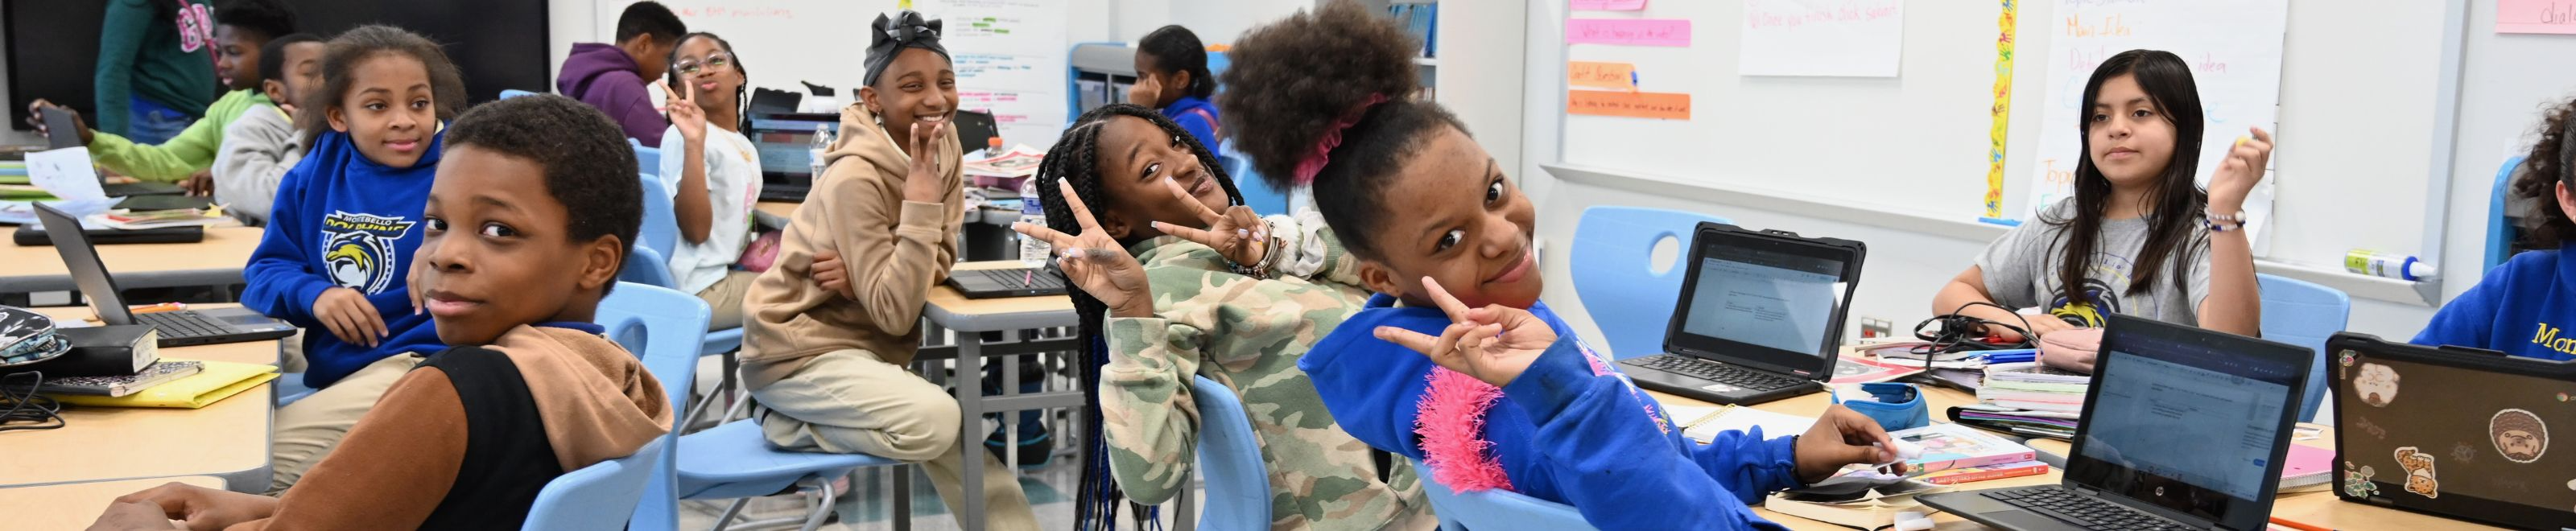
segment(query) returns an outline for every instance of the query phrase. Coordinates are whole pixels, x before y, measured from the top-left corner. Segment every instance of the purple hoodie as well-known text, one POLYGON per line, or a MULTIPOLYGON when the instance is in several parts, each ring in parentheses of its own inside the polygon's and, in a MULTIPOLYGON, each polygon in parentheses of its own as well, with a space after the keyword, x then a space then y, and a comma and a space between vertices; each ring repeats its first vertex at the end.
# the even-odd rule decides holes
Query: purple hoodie
POLYGON ((573 46, 557 78, 557 92, 598 108, 620 123, 626 135, 648 146, 658 146, 668 123, 651 101, 638 65, 621 49, 609 44, 593 43, 580 43, 573 46))

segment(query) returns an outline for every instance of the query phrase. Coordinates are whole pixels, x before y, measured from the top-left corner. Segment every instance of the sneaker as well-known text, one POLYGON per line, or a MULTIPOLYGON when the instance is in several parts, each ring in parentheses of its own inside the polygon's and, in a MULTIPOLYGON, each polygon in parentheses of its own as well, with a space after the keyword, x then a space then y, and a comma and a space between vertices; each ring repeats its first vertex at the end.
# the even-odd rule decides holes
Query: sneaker
POLYGON ((1041 425, 1032 430, 1030 426, 1023 426, 1021 430, 1021 441, 1014 446, 1005 442, 1007 430, 996 429, 984 442, 985 449, 998 460, 1008 464, 1010 457, 1005 452, 1007 448, 1016 448, 1011 450, 1017 453, 1021 469, 1034 469, 1046 466, 1053 455, 1055 443, 1051 435, 1041 425))

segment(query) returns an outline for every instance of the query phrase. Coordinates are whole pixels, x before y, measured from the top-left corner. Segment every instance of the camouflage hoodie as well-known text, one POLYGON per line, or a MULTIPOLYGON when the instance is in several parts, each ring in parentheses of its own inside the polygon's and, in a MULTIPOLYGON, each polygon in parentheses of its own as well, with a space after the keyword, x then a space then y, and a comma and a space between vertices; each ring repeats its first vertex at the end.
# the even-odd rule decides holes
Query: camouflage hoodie
POLYGON ((1199 419, 1190 384, 1193 375, 1202 375, 1236 390, 1253 424, 1271 480, 1273 529, 1363 530, 1436 528, 1414 470, 1398 459, 1383 482, 1367 446, 1342 430, 1331 417, 1306 374, 1297 368, 1298 358, 1365 302, 1369 292, 1358 286, 1355 263, 1315 215, 1270 217, 1271 233, 1292 240, 1273 261, 1281 278, 1263 279, 1232 273, 1225 258, 1209 247, 1166 235, 1140 242, 1129 249, 1144 266, 1154 291, 1156 318, 1107 318, 1105 335, 1112 356, 1100 379, 1104 427, 1113 475, 1126 495, 1141 503, 1159 504, 1184 489, 1195 455, 1199 419))

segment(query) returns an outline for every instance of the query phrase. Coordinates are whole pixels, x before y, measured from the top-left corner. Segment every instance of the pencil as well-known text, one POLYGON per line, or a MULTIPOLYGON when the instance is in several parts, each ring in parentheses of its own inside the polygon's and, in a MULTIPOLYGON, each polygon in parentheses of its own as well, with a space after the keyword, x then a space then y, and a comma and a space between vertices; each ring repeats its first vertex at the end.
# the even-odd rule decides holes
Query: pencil
POLYGON ((2277 516, 2269 517, 2269 521, 2274 524, 2302 531, 2334 531, 2328 528, 2302 523, 2290 520, 2277 516))

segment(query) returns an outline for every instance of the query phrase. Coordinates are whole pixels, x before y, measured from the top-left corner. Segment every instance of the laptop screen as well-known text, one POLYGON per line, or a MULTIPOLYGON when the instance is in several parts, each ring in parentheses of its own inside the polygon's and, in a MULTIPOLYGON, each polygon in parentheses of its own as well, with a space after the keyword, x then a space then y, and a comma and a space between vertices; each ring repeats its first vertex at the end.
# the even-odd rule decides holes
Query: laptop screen
POLYGON ((2256 529, 2264 523, 2280 470, 2293 409, 2311 350, 2143 319, 2118 316, 2106 333, 2073 458, 2068 463, 2066 478, 2078 484, 2190 516, 2234 524, 2236 529, 2256 529))
POLYGON ((35 206, 39 220, 81 293, 104 323, 114 325, 134 324, 132 313, 125 305, 95 248, 75 216, 38 202, 35 206))
POLYGON ((1851 249, 1713 230, 1700 231, 1684 298, 1678 302, 1678 329, 1672 331, 1668 348, 1730 362, 1750 364, 1768 369, 1817 375, 1836 346, 1841 306, 1848 301, 1851 249))

